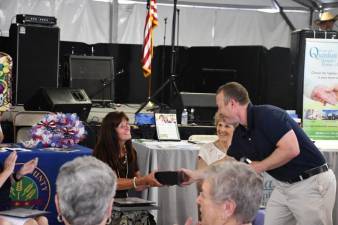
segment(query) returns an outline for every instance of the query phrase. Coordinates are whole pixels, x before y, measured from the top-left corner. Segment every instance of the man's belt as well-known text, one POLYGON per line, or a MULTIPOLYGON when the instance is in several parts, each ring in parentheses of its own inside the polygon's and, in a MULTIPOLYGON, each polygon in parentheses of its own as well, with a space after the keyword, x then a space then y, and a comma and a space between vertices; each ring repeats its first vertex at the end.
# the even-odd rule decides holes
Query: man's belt
POLYGON ((296 177, 293 178, 286 181, 288 183, 293 183, 301 181, 306 179, 310 177, 318 174, 324 172, 328 171, 328 166, 327 164, 323 164, 323 165, 307 170, 302 173, 296 177))

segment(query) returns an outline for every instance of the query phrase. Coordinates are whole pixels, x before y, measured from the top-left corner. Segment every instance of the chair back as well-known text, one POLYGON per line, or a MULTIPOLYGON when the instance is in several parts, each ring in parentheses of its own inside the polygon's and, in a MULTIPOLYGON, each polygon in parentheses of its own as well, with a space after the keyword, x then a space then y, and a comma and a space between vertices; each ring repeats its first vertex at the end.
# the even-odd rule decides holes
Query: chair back
POLYGON ((252 221, 252 225, 264 225, 265 217, 265 211, 264 209, 260 209, 257 213, 255 218, 253 222, 252 221))
POLYGON ((21 111, 23 112, 19 112, 14 116, 13 120, 14 142, 18 143, 29 140, 31 138, 30 131, 31 127, 40 122, 45 115, 47 114, 51 114, 51 112, 45 111, 21 111))

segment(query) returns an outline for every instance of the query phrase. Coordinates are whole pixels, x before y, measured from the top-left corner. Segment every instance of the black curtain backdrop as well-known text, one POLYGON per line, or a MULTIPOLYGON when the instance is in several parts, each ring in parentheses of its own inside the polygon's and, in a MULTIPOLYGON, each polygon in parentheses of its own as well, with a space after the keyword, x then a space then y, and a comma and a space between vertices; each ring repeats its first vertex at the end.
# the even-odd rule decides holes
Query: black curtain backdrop
MULTIPOLYGON (((191 92, 214 93, 219 86, 227 82, 236 81, 244 85, 248 90, 253 103, 256 104, 272 104, 287 109, 295 109, 297 96, 296 89, 297 78, 291 70, 291 54, 289 48, 276 47, 269 50, 262 46, 246 46, 208 47, 206 46, 189 48, 180 46, 176 48, 175 71, 176 81, 179 91, 191 92)), ((81 55, 114 56, 115 69, 116 73, 124 71, 115 77, 115 103, 141 103, 147 99, 148 91, 148 82, 143 76, 141 68, 141 60, 142 46, 129 44, 116 44, 100 43, 92 45, 79 42, 60 41, 59 68, 60 85, 66 88, 69 84, 68 67, 69 54, 81 55)), ((152 94, 160 87, 162 83, 166 81, 170 75, 171 46, 158 46, 154 48, 154 56, 152 64, 152 94)), ((173 91, 168 85, 155 99, 157 103, 164 103, 168 105, 173 105, 170 101, 173 91)), ((0 51, 8 51, 10 42, 7 37, 0 37, 0 51)))
POLYGON ((273 104, 285 109, 296 109, 296 95, 297 97, 296 88, 296 75, 292 74, 291 65, 291 56, 290 49, 288 48, 275 47, 269 50, 267 58, 267 69, 265 99, 265 103, 269 104, 273 104))

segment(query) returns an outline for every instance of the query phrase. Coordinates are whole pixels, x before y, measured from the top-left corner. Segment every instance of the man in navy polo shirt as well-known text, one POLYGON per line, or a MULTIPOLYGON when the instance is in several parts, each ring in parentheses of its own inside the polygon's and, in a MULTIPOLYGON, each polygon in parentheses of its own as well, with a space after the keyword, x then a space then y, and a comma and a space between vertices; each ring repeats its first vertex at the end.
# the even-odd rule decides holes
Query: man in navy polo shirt
POLYGON ((335 175, 328 167, 324 158, 321 153, 295 121, 283 110, 277 107, 269 105, 252 105, 247 91, 241 84, 234 82, 230 82, 220 87, 217 92, 216 99, 218 110, 224 116, 227 123, 237 126, 234 133, 232 143, 227 154, 239 160, 245 158, 250 159, 252 168, 260 173, 265 171, 276 179, 276 186, 267 204, 265 221, 265 225, 332 225, 332 213, 335 201, 336 187, 336 182, 335 175))

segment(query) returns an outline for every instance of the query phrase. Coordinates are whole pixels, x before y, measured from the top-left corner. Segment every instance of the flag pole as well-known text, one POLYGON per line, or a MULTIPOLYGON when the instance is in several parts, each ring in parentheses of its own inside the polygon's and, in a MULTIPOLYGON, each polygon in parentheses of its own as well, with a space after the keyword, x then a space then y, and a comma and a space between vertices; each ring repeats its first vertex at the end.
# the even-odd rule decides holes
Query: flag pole
POLYGON ((152 75, 148 76, 148 98, 149 100, 146 106, 144 107, 148 108, 152 108, 156 105, 151 101, 150 97, 151 99, 151 88, 152 82, 151 80, 152 76, 150 76, 152 75))
POLYGON ((153 55, 153 30, 158 24, 157 8, 157 4, 156 0, 147 0, 147 12, 144 30, 144 39, 142 53, 142 65, 143 73, 146 79, 147 79, 148 89, 147 93, 148 95, 147 100, 148 98, 148 103, 145 105, 148 107, 153 107, 154 104, 150 101, 151 94, 152 78, 151 80, 152 69, 151 67, 153 55))
MULTIPOLYGON (((147 77, 148 79, 148 94, 147 98, 150 99, 151 93, 152 79, 152 74, 151 74, 147 77)), ((144 107, 149 108, 150 108, 154 107, 154 103, 150 100, 149 100, 146 106, 144 107)), ((150 0, 147 0, 147 9, 149 12, 150 8, 150 0)))

